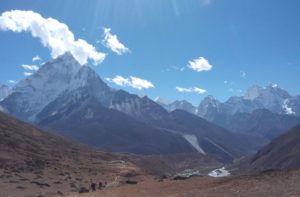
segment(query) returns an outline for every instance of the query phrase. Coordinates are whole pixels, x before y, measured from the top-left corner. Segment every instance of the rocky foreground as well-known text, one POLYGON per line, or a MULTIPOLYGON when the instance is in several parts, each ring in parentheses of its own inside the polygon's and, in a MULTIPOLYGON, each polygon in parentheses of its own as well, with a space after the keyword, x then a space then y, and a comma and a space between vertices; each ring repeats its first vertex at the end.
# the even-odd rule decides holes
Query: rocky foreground
POLYGON ((108 197, 155 197, 196 197, 201 196, 210 197, 220 196, 224 197, 241 196, 249 197, 258 196, 270 197, 281 196, 300 196, 300 170, 294 171, 270 171, 255 175, 227 177, 222 178, 202 177, 195 177, 185 180, 147 180, 133 185, 125 184, 121 186, 106 188, 102 190, 83 194, 73 193, 67 196, 74 197, 91 197, 95 196, 108 197))

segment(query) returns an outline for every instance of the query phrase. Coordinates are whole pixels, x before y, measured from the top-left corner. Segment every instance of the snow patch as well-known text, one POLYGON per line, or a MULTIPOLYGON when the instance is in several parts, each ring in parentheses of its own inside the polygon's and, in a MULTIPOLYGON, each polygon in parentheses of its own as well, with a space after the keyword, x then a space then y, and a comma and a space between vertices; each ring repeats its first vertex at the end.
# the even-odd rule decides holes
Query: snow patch
POLYGON ((285 99, 283 103, 282 107, 284 111, 287 115, 294 115, 295 113, 292 108, 288 106, 288 99, 285 99))
POLYGON ((223 167, 212 171, 208 174, 209 176, 217 178, 218 177, 223 177, 230 176, 230 172, 225 169, 225 167, 223 167))
POLYGON ((190 135, 184 134, 183 136, 196 150, 204 155, 206 155, 205 151, 199 146, 198 140, 196 136, 194 135, 190 135))
POLYGON ((200 176, 201 174, 199 170, 185 169, 187 170, 185 170, 181 172, 176 174, 174 177, 191 178, 189 177, 196 176, 200 176))

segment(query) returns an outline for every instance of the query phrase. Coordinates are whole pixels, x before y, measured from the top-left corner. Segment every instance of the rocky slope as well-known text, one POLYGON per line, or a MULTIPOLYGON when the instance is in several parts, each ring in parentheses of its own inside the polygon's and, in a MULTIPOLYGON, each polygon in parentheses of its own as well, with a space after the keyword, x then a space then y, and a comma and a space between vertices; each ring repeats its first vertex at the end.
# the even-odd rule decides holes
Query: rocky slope
POLYGON ((261 170, 288 169, 298 169, 300 166, 300 155, 299 157, 300 151, 300 124, 279 137, 275 139, 269 144, 260 150, 253 156, 248 158, 246 164, 244 168, 249 169, 263 171, 261 170))
POLYGON ((101 152, 70 141, 62 137, 43 131, 28 124, 15 119, 0 112, 0 182, 1 196, 24 196, 29 195, 58 196, 72 192, 78 192, 81 187, 89 188, 90 180, 113 182, 116 176, 120 176, 120 180, 127 179, 124 174, 130 173, 136 176, 144 174, 142 170, 131 162, 125 161, 120 162, 123 156, 101 152))
POLYGON ((277 114, 273 113, 268 110, 264 109, 259 109, 249 113, 237 113, 231 117, 224 127, 234 132, 245 133, 260 136, 264 138, 269 141, 278 136, 282 134, 287 130, 295 126, 300 123, 300 118, 296 116, 283 114, 277 114))

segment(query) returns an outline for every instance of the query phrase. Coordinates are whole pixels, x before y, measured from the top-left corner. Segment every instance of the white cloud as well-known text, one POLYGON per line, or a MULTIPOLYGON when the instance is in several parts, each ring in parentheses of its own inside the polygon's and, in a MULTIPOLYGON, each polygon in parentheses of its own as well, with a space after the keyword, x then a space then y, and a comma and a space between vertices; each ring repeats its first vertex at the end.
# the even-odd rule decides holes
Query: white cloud
POLYGON ((176 85, 176 89, 178 92, 193 93, 202 94, 207 92, 206 90, 198 87, 189 88, 185 88, 177 86, 176 85))
POLYGON ((21 67, 26 70, 31 71, 36 71, 40 68, 38 66, 34 65, 32 65, 22 64, 21 67))
POLYGON ((201 0, 202 4, 205 5, 210 5, 211 4, 213 0, 201 0))
POLYGON ((32 58, 32 62, 41 61, 43 59, 37 55, 38 56, 35 56, 32 58))
POLYGON ((229 92, 234 93, 234 92, 240 94, 244 92, 240 89, 235 89, 231 87, 231 88, 228 89, 229 92))
POLYGON ((240 71, 241 76, 242 78, 246 78, 246 74, 247 75, 245 71, 240 71))
POLYGON ((113 78, 106 78, 107 81, 115 83, 117 85, 124 87, 131 87, 139 90, 151 88, 155 88, 154 87, 153 83, 144 79, 139 78, 131 76, 129 78, 125 78, 119 75, 118 75, 113 78))
POLYGON ((185 69, 185 67, 182 67, 172 66, 172 69, 176 71, 184 71, 185 69))
POLYGON ((199 72, 203 71, 207 71, 211 70, 213 66, 210 63, 209 65, 208 59, 207 61, 204 57, 200 57, 198 58, 191 61, 190 60, 187 66, 188 67, 193 70, 199 72))
POLYGON ((131 51, 119 41, 117 35, 115 35, 111 34, 111 29, 109 28, 104 28, 104 37, 102 41, 102 42, 104 45, 105 46, 114 52, 119 55, 121 55, 125 53, 131 51))
POLYGON ((22 73, 26 76, 29 76, 33 74, 34 73, 29 72, 26 72, 22 73))
POLYGON ((46 47, 50 49, 52 58, 55 58, 69 51, 80 64, 83 65, 87 63, 89 59, 96 65, 100 63, 105 59, 106 55, 102 52, 98 52, 94 46, 88 43, 82 39, 75 39, 74 34, 71 32, 66 24, 62 23, 55 19, 51 18, 44 18, 38 13, 31 11, 12 10, 3 13, 0 17, 0 30, 4 31, 23 32, 30 32, 33 37, 39 38, 42 44, 46 47))
POLYGON ((15 80, 8 80, 8 83, 13 84, 17 83, 16 82, 15 80))

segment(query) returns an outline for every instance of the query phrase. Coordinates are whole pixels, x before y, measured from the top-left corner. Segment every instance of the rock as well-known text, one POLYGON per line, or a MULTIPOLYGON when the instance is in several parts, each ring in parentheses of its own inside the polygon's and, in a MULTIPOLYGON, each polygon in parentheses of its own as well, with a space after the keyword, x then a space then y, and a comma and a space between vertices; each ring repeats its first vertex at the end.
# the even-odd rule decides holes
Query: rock
POLYGON ((180 176, 176 176, 172 179, 175 180, 185 180, 189 178, 190 177, 180 176))
POLYGON ((49 187, 51 186, 47 183, 41 183, 36 181, 32 181, 29 183, 35 184, 41 187, 49 187))
POLYGON ((59 196, 64 196, 64 193, 60 192, 62 191, 58 191, 55 193, 59 196))
POLYGON ((81 193, 88 193, 90 191, 85 187, 81 187, 78 192, 81 193))
POLYGON ((132 180, 127 180, 126 183, 129 184, 137 184, 139 182, 132 180))

